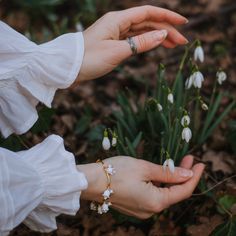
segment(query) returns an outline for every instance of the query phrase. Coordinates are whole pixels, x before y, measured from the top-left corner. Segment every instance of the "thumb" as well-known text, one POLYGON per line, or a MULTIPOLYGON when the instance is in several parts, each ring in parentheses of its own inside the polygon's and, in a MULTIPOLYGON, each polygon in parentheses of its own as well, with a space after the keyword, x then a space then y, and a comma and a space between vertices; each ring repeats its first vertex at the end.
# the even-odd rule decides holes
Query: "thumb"
MULTIPOLYGON (((148 51, 158 46, 164 41, 168 34, 166 30, 156 30, 148 32, 132 37, 137 49, 137 53, 140 53, 148 51)), ((127 40, 121 40, 120 43, 121 44, 119 48, 119 54, 121 58, 122 61, 132 55, 132 51, 130 46, 127 40)))
POLYGON ((153 163, 149 162, 148 165, 148 177, 147 175, 148 181, 152 181, 162 183, 181 183, 186 181, 192 177, 193 175, 193 171, 191 170, 179 167, 175 167, 175 169, 173 173, 171 172, 170 171, 168 168, 164 169, 163 166, 157 165, 153 163))

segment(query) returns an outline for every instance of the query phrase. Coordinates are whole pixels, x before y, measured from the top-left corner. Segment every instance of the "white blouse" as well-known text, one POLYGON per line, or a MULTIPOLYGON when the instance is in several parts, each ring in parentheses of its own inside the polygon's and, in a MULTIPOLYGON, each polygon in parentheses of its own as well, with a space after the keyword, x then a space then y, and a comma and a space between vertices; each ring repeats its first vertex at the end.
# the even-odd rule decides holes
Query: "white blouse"
MULTIPOLYGON (((65 150, 62 137, 51 135, 41 143, 28 150, 15 153, 0 147, 0 236, 8 235, 11 229, 23 222, 31 229, 46 232, 56 229, 56 222, 55 217, 61 213, 70 214, 75 214, 79 208, 79 201, 81 190, 87 189, 87 181, 83 173, 79 172, 76 168, 74 156, 65 150)), ((82 63, 84 51, 83 33, 73 33, 65 34, 47 43, 38 45, 30 41, 25 37, 14 30, 4 23, 0 21, 0 130, 3 136, 8 137, 11 133, 21 134, 27 131, 36 121, 38 117, 36 106, 40 101, 50 108, 56 90, 69 87, 74 81, 78 74, 82 63)))

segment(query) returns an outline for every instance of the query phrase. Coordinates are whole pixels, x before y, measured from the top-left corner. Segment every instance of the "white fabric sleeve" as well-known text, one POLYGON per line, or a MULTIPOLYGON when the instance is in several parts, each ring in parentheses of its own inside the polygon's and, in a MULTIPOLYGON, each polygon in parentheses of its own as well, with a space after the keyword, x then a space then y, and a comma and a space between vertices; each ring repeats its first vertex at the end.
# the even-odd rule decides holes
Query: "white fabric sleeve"
POLYGON ((19 33, 14 30, 4 23, 0 21, 0 130, 4 137, 6 137, 13 133, 22 134, 32 127, 38 117, 36 106, 39 101, 50 107, 56 90, 69 87, 74 81, 79 73, 83 58, 84 52, 84 41, 82 32, 65 34, 49 42, 39 45, 35 44, 19 33))
POLYGON ((15 153, 0 147, 0 225, 0 235, 7 235, 12 229, 23 221, 31 229, 43 232, 48 232, 56 229, 56 222, 55 217, 62 213, 73 215, 77 212, 80 206, 80 198, 81 190, 87 189, 87 181, 83 173, 79 172, 76 167, 73 154, 65 150, 62 137, 51 135, 41 143, 28 150, 15 153))

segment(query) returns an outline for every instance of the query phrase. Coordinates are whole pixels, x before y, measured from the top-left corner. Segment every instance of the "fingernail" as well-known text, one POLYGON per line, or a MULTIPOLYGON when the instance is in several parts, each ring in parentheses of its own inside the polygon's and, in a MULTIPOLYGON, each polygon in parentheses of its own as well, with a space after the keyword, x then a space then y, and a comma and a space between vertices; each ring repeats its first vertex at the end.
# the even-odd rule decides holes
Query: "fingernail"
POLYGON ((185 19, 185 24, 189 23, 189 20, 187 19, 185 19))
POLYGON ((180 169, 180 172, 179 173, 181 177, 192 177, 193 175, 193 171, 191 170, 184 169, 180 169))
POLYGON ((163 30, 159 31, 153 33, 153 38, 158 41, 161 41, 166 38, 167 34, 167 31, 166 30, 163 30))
POLYGON ((186 38, 185 40, 185 44, 188 44, 189 42, 186 38))

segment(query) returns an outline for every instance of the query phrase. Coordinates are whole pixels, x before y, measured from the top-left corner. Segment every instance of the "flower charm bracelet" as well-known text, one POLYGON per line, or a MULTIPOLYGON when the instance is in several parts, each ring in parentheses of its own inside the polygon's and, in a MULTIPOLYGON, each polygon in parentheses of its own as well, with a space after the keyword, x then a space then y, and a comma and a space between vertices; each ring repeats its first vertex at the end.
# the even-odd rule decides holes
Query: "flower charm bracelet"
POLYGON ((114 192, 111 188, 111 176, 115 174, 115 170, 111 164, 107 165, 106 166, 102 160, 97 160, 97 163, 101 163, 104 171, 106 175, 107 179, 107 186, 105 190, 102 194, 103 199, 103 203, 101 204, 97 204, 95 201, 91 202, 90 207, 91 210, 95 211, 99 214, 107 213, 109 210, 109 206, 111 206, 112 205, 110 201, 109 201, 111 194, 115 193, 114 192))

